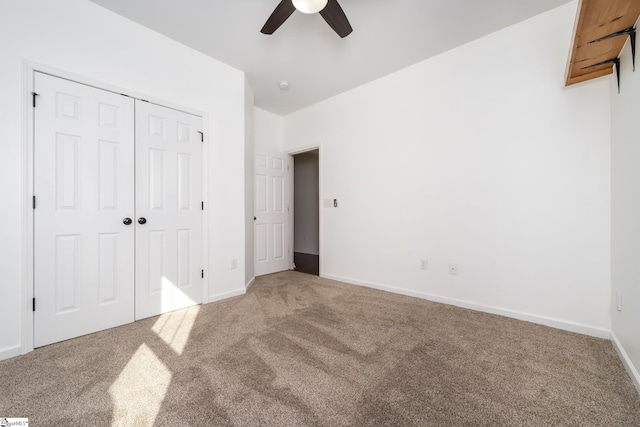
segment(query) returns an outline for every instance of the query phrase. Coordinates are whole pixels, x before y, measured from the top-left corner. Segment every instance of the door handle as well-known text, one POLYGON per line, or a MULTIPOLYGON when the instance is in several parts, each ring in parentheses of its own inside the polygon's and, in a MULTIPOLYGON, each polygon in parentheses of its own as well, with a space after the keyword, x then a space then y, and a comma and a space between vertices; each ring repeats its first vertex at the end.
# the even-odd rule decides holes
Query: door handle
POLYGON ((141 224, 141 225, 146 223, 147 222, 146 218, 142 217, 141 216, 138 220, 138 223, 141 224))
POLYGON ((132 219, 127 217, 123 219, 123 224, 128 225, 130 225, 132 223, 132 219))

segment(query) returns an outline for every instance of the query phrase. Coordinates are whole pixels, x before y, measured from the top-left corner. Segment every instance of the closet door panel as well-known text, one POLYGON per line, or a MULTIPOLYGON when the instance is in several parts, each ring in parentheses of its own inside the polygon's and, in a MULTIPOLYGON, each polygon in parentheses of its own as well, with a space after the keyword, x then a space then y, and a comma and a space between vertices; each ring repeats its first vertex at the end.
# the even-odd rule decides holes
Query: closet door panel
POLYGON ((200 138, 201 118, 193 115, 142 101, 136 101, 136 218, 138 222, 136 226, 136 320, 197 304, 202 302, 202 197, 202 143, 200 138))
POLYGON ((38 94, 34 120, 34 194, 37 200, 34 215, 34 293, 36 300, 34 324, 34 343, 36 347, 116 326, 133 321, 134 293, 134 226, 123 224, 123 219, 134 215, 134 102, 130 98, 41 73, 35 73, 35 90, 38 94))

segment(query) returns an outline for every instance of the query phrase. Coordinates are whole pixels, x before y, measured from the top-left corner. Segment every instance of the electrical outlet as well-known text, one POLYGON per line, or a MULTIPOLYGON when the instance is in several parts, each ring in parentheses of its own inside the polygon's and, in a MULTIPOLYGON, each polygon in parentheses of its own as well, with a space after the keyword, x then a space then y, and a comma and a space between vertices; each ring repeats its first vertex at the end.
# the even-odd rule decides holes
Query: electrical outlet
POLYGON ((423 270, 427 270, 428 268, 428 260, 426 259, 421 259, 420 262, 420 268, 423 270))
POLYGON ((454 263, 450 263, 449 266, 448 271, 450 275, 457 275, 458 273, 458 264, 454 263))

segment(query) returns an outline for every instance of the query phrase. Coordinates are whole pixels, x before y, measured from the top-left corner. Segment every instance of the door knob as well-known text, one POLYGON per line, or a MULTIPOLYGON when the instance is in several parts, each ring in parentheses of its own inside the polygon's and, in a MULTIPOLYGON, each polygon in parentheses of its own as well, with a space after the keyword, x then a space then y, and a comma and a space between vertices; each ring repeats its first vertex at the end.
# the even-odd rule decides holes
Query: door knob
POLYGON ((146 218, 142 217, 141 216, 138 220, 138 223, 141 224, 141 225, 146 223, 147 222, 146 218))
POLYGON ((132 219, 127 217, 123 219, 123 223, 126 225, 130 225, 132 223, 132 219))

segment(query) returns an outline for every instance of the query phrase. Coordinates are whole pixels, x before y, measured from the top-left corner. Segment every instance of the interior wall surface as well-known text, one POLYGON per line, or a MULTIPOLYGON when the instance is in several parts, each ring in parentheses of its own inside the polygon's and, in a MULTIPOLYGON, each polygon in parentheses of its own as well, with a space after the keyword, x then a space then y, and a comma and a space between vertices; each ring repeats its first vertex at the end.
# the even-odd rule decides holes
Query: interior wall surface
POLYGON ((254 115, 255 146, 260 148, 272 150, 280 152, 284 151, 284 140, 283 131, 284 121, 282 117, 262 109, 255 107, 254 115))
POLYGON ((609 78, 611 85, 612 125, 612 229, 611 257, 612 269, 612 331, 638 389, 640 392, 640 216, 640 143, 638 123, 640 119, 640 76, 637 71, 633 73, 630 43, 626 43, 621 55, 621 88, 619 94, 615 77, 609 78))
POLYGON ((22 309, 31 305, 21 296, 26 273, 23 269, 26 253, 23 237, 26 228, 25 163, 24 142, 27 134, 26 125, 29 107, 27 64, 38 64, 148 97, 154 100, 203 112, 208 155, 206 199, 210 204, 205 212, 210 234, 205 279, 209 301, 244 292, 245 279, 244 164, 244 77, 243 73, 104 9, 86 0, 3 0, 0 4, 0 143, 0 234, 0 296, 4 319, 0 324, 0 359, 20 354, 23 341, 22 309), (230 269, 230 258, 239 260, 239 269, 230 269))
POLYGON ((338 199, 338 208, 322 207, 323 272, 326 277, 505 315, 608 338, 611 326, 610 301, 610 118, 609 83, 603 79, 565 88, 563 79, 578 2, 575 1, 284 117, 284 148, 290 152, 309 145, 322 147, 322 199, 338 199), (457 275, 449 274, 450 264, 455 264, 457 275), (427 270, 421 269, 421 260, 427 260, 427 270))

